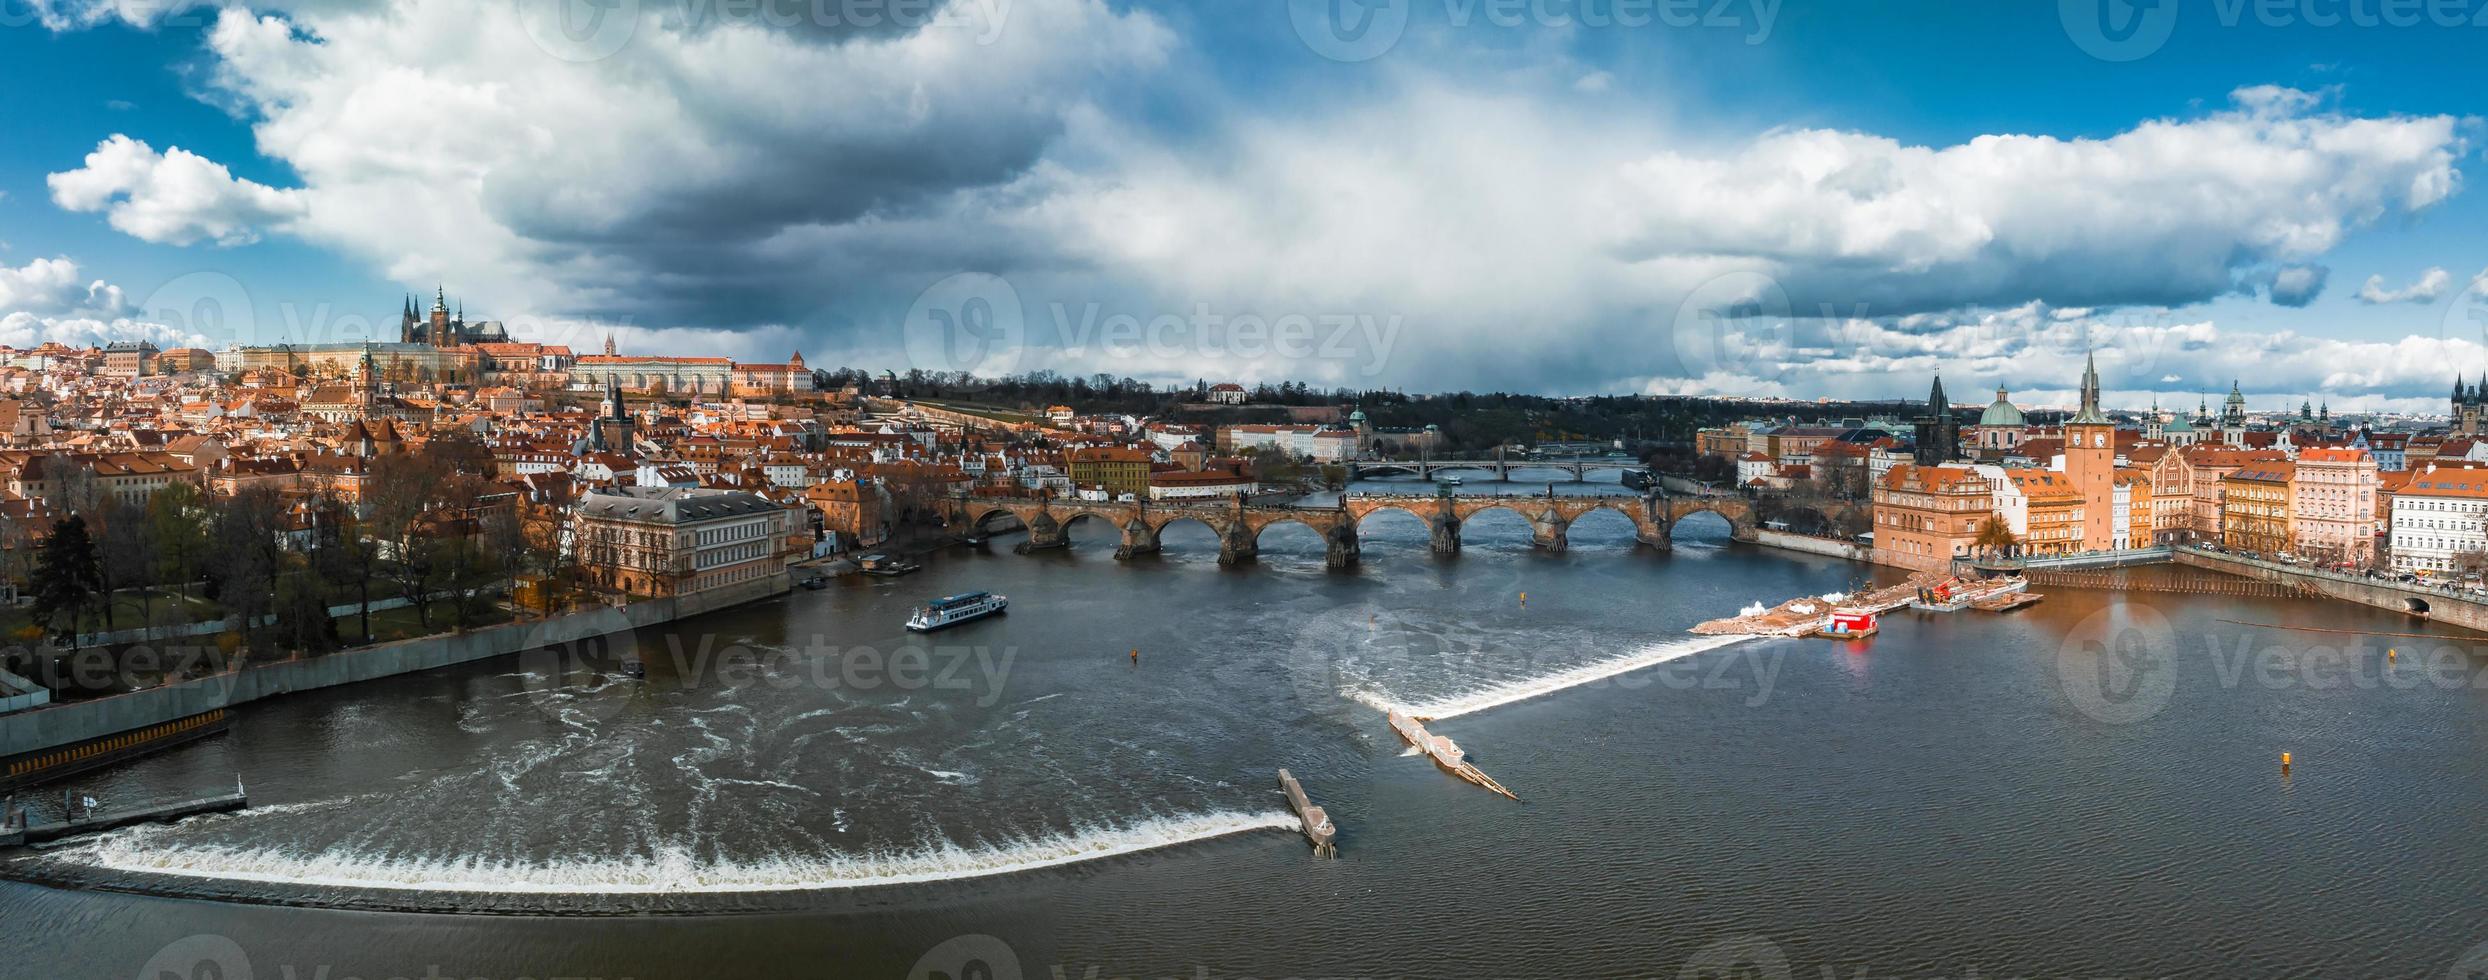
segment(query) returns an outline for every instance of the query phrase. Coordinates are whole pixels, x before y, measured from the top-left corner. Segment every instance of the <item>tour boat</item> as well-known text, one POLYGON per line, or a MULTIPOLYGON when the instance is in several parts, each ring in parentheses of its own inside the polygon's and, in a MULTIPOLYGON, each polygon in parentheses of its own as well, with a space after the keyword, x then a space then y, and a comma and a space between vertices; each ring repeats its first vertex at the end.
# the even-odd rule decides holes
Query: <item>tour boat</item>
POLYGON ((1007 597, 986 592, 973 592, 939 598, 914 610, 906 624, 908 630, 928 632, 991 615, 1002 613, 1007 605, 1007 597))
POLYGON ((1444 476, 1439 479, 1440 485, 1448 487, 1457 487, 1462 486, 1464 482, 1462 478, 1457 476, 1444 476))

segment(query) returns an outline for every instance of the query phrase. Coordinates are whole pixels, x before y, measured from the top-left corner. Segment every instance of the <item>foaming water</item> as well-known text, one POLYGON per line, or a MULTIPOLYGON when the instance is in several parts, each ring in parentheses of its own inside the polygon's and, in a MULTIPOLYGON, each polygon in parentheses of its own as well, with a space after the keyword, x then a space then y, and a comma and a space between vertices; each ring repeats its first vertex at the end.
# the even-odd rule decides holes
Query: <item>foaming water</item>
POLYGON ((818 891, 958 880, 1010 874, 1172 847, 1244 832, 1295 828, 1297 821, 1291 814, 1219 811, 972 846, 947 841, 912 851, 846 855, 786 856, 753 861, 703 861, 681 845, 664 845, 647 857, 520 861, 413 859, 336 850, 307 855, 271 848, 156 843, 162 828, 139 828, 55 853, 53 857, 113 871, 294 886, 451 893, 559 895, 683 895, 818 891))
POLYGON ((1739 636, 1702 636, 1655 644, 1635 652, 1538 677, 1519 679, 1423 703, 1403 703, 1382 692, 1367 690, 1343 692, 1348 696, 1382 711, 1400 711, 1420 719, 1441 719, 1461 716, 1534 698, 1727 646, 1751 637, 1739 636))

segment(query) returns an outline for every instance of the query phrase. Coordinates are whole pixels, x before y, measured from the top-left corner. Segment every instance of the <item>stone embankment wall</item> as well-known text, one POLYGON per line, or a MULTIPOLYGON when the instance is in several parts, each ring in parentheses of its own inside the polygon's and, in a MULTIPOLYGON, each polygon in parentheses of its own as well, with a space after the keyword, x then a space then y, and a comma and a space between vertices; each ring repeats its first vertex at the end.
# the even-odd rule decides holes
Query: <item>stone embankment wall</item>
POLYGON ((254 664, 192 681, 86 701, 62 702, 0 715, 0 758, 77 743, 265 698, 444 667, 546 647, 556 647, 612 633, 658 625, 789 592, 790 576, 781 574, 681 598, 644 600, 620 607, 600 607, 544 619, 411 639, 306 658, 254 664))

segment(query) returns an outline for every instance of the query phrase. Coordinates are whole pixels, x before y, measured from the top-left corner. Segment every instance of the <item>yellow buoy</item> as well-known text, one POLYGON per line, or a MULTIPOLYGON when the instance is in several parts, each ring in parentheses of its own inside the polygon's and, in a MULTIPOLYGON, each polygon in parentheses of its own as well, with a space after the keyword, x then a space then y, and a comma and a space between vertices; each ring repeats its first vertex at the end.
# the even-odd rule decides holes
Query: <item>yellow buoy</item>
POLYGON ((2291 753, 2285 751, 2281 753, 2280 760, 2282 769, 2286 771, 2291 767, 2292 761, 2291 753))
POLYGON ((2388 661, 2390 662, 2397 659, 2397 650, 2392 649, 2388 649, 2388 661))

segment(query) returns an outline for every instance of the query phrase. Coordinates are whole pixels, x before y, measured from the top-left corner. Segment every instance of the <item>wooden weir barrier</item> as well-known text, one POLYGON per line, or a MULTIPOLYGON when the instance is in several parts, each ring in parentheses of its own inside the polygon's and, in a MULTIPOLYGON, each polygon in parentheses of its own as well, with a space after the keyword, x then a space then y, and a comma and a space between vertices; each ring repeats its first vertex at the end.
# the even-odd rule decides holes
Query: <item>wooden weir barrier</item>
POLYGON ((2117 571, 2094 570, 2030 569, 2023 575, 2032 585, 2121 591, 2216 595, 2268 598, 2298 598, 2319 594, 2300 586, 2220 575, 2192 575, 2179 577, 2132 575, 2117 571))

